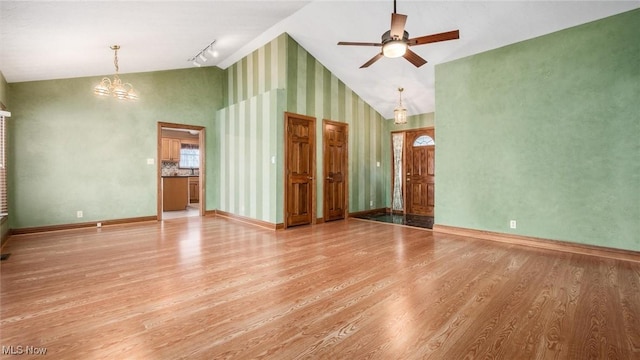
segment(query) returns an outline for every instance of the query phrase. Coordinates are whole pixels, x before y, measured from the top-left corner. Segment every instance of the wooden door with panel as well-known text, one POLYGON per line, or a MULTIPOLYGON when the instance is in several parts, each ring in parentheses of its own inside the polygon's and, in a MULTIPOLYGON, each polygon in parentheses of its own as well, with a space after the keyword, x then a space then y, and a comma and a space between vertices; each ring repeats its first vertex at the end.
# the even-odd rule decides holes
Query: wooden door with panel
POLYGON ((309 224, 313 222, 315 203, 314 175, 315 169, 315 118, 297 114, 285 113, 285 172, 286 176, 285 193, 285 227, 309 224))
POLYGON ((435 192, 435 134, 434 129, 421 129, 406 132, 405 154, 406 164, 406 212, 410 214, 434 216, 435 192))

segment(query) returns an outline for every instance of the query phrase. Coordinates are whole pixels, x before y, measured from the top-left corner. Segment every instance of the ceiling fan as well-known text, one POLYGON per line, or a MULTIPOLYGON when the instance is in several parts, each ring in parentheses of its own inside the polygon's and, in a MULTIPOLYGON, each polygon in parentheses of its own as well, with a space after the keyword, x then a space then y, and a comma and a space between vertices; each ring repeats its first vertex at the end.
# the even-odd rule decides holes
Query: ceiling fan
POLYGON ((407 15, 396 13, 396 0, 394 0, 394 11, 391 15, 391 29, 382 34, 381 43, 349 42, 338 42, 338 45, 373 46, 378 47, 382 47, 381 52, 362 65, 360 68, 364 68, 368 67, 384 56, 391 58, 403 57, 417 67, 424 65, 427 61, 414 52, 408 47, 450 40, 459 39, 459 30, 440 33, 413 38, 409 38, 409 34, 405 29, 405 24, 407 19, 407 15))

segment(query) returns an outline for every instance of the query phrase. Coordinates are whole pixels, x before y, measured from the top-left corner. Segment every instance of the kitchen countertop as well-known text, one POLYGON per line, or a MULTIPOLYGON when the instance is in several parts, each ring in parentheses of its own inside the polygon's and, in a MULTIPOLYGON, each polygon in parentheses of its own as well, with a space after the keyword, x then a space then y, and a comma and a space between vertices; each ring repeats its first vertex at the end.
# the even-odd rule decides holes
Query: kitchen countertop
POLYGON ((200 177, 197 175, 171 175, 167 176, 163 175, 162 178, 181 178, 196 177, 200 177))

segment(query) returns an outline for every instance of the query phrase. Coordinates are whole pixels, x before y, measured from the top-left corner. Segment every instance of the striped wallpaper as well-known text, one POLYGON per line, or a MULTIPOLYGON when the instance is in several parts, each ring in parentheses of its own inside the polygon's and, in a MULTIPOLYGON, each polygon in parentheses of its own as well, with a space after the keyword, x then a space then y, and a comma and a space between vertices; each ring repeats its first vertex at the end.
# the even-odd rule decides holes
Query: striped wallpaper
POLYGON ((225 105, 230 106, 271 90, 286 88, 286 61, 287 41, 288 37, 285 33, 278 37, 226 69, 225 84, 225 105))
POLYGON ((282 222, 282 203, 277 198, 282 192, 282 187, 278 183, 278 174, 282 172, 282 161, 272 164, 272 158, 282 158, 277 145, 278 133, 282 121, 276 120, 284 111, 284 90, 272 90, 217 111, 216 129, 219 154, 219 172, 217 176, 220 191, 218 209, 235 214, 272 223, 282 222))
MULTIPOLYGON (((283 34, 225 70, 224 81, 226 107, 217 112, 216 125, 220 171, 219 177, 220 189, 218 209, 235 214, 273 223, 283 223, 283 172, 284 110, 315 117, 317 128, 317 178, 322 180, 322 119, 344 122, 349 125, 349 203, 351 212, 386 206, 384 176, 388 166, 383 158, 382 139, 386 132, 383 118, 287 34, 283 34), (276 165, 270 162, 275 155, 276 165)), ((322 218, 322 182, 318 182, 317 195, 317 216, 322 218)))
MULTIPOLYGON (((316 157, 318 165, 316 179, 323 179, 323 165, 322 120, 325 119, 347 123, 349 128, 349 212, 385 207, 384 194, 381 139, 383 131, 383 117, 367 104, 355 93, 303 48, 292 38, 288 36, 287 95, 287 111, 316 117, 317 148, 316 157), (380 161, 380 168, 376 165, 380 161)), ((319 180, 317 190, 317 216, 323 217, 323 184, 319 180)))

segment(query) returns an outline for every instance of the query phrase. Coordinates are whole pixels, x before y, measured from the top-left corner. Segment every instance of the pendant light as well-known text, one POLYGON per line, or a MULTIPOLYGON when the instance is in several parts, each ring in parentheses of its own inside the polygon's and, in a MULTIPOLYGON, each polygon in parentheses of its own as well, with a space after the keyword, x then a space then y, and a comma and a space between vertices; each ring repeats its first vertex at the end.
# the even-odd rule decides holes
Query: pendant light
POLYGON ((138 96, 130 83, 123 83, 119 77, 118 55, 119 45, 114 45, 110 47, 114 52, 115 75, 113 76, 113 80, 107 77, 103 78, 99 84, 94 89, 94 93, 101 96, 113 96, 121 100, 137 100, 138 96))
POLYGON ((405 124, 407 123, 407 119, 406 108, 403 107, 402 100, 402 93, 404 89, 400 87, 399 89, 398 87, 399 95, 399 104, 394 110, 394 124, 405 124))

